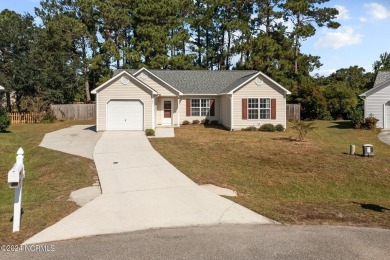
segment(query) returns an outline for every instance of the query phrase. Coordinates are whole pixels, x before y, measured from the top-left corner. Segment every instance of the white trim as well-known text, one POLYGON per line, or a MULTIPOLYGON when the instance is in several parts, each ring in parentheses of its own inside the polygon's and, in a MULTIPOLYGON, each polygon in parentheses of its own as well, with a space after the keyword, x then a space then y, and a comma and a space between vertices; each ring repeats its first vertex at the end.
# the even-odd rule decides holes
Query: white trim
POLYGON ((120 80, 123 85, 127 85, 129 83, 129 79, 124 76, 122 76, 120 80))
POLYGON ((390 79, 388 79, 384 81, 379 84, 375 87, 374 87, 359 95, 361 97, 368 97, 366 96, 371 95, 379 90, 384 89, 382 88, 386 87, 390 85, 390 79))
POLYGON ((151 101, 152 105, 152 129, 155 129, 155 113, 154 109, 155 103, 154 105, 155 101, 155 98, 153 94, 151 97, 152 99, 152 103, 151 101))
MULTIPOLYGON (((113 99, 109 99, 106 103, 106 109, 105 107, 106 115, 106 130, 104 131, 111 131, 108 128, 108 103, 111 101, 138 101, 142 104, 143 112, 142 131, 145 131, 145 106, 144 102, 140 99, 129 99, 123 98, 125 99, 118 98, 120 99, 114 98, 113 99)), ((127 131, 129 130, 124 130, 127 131)), ((114 129, 113 131, 115 131, 114 129)), ((130 131, 132 131, 131 129, 130 131)))
POLYGON ((287 94, 291 94, 291 92, 286 89, 278 83, 272 79, 261 72, 259 71, 250 78, 243 83, 238 86, 232 90, 227 93, 228 94, 233 94, 235 91, 244 86, 260 75, 261 76, 265 78, 275 85, 281 89, 287 94))
POLYGON ((177 120, 178 120, 177 124, 180 128, 180 100, 181 102, 179 95, 177 98, 178 102, 177 103, 177 120))
POLYGON ((157 92, 153 89, 135 77, 126 71, 125 70, 110 79, 98 87, 91 91, 91 94, 98 94, 98 91, 103 88, 109 85, 121 77, 125 75, 133 79, 138 83, 139 83, 143 86, 153 92, 151 93, 153 94, 157 94, 157 92))
POLYGON ((172 97, 162 97, 161 99, 160 97, 161 103, 162 112, 161 119, 161 125, 168 125, 173 126, 174 124, 174 98, 172 97), (170 124, 164 123, 164 101, 170 101, 171 103, 171 117, 170 124))
MULTIPOLYGON (((250 121, 270 120, 275 120, 271 118, 272 108, 271 106, 272 98, 266 97, 257 97, 259 98, 252 97, 248 97, 247 100, 247 120, 250 121), (258 116, 259 118, 255 119, 249 119, 249 99, 257 99, 259 101, 258 105, 259 105, 258 109, 257 107, 259 113, 258 116), (269 99, 270 102, 269 103, 270 107, 269 108, 270 113, 269 114, 269 118, 263 119, 260 118, 260 112, 261 108, 260 107, 260 99, 269 99)), ((252 107, 251 109, 253 109, 252 107)))
POLYGON ((221 96, 225 94, 223 94, 180 94, 180 96, 221 96))
POLYGON ((95 110, 96 108, 96 132, 100 131, 99 130, 99 108, 98 110, 99 104, 98 106, 99 102, 99 95, 96 95, 95 110))
POLYGON ((255 80, 255 84, 259 86, 263 84, 265 82, 259 77, 258 76, 255 80))
POLYGON ((184 94, 178 90, 160 78, 145 68, 144 67, 142 68, 136 72, 135 71, 134 76, 138 75, 140 72, 144 71, 148 73, 162 82, 175 91, 180 95, 184 94))
MULTIPOLYGON (((211 108, 211 99, 209 98, 190 98, 190 117, 200 117, 207 116, 211 117, 211 115, 206 115, 202 115, 202 108, 208 108, 208 113, 210 114, 211 108), (192 104, 192 100, 197 100, 195 99, 199 99, 199 107, 195 107, 195 108, 199 108, 199 115, 192 115, 192 108, 193 108, 192 104), (205 100, 209 100, 209 106, 207 107, 202 107, 201 105, 201 101, 202 99, 205 100)), ((214 118, 215 116, 215 104, 214 105, 214 118)), ((214 101, 215 102, 215 98, 214 101)))
POLYGON ((233 94, 229 95, 231 96, 228 95, 228 96, 230 99, 230 110, 231 108, 230 115, 231 119, 230 126, 230 131, 233 131, 234 127, 234 118, 233 114, 234 110, 234 103, 233 94))
POLYGON ((386 118, 386 103, 384 103, 383 106, 383 121, 382 128, 385 129, 387 125, 386 118))
POLYGON ((287 116, 286 114, 287 110, 286 105, 287 107, 286 96, 285 94, 284 96, 284 128, 287 129, 287 116))

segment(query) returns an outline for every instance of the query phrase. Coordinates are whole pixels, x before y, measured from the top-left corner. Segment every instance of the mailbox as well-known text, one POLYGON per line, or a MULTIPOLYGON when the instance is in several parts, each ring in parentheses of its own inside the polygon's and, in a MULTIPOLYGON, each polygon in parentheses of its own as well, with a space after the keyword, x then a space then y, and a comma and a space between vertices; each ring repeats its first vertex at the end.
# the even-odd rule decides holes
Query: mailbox
POLYGON ((15 189, 19 187, 21 181, 24 177, 24 172, 23 174, 24 168, 23 170, 23 165, 19 164, 15 164, 8 174, 8 183, 10 188, 15 188, 15 189))
POLYGON ((371 157, 374 156, 374 148, 372 144, 363 144, 363 156, 367 157, 371 157))

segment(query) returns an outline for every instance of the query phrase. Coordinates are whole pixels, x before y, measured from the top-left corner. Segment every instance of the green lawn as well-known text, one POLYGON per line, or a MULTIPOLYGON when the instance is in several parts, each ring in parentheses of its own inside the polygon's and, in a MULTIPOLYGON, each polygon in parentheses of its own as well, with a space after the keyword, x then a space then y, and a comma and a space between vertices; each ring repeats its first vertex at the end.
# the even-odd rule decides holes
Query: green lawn
POLYGON ((158 139, 151 139, 152 145, 169 161, 194 181, 200 184, 210 183, 236 190, 240 196, 231 199, 259 213, 283 223, 300 224, 332 224, 381 227, 390 228, 390 210, 380 211, 381 207, 390 209, 390 146, 381 143, 377 137, 378 131, 358 130, 351 129, 349 122, 341 121, 332 122, 324 121, 317 121, 318 130, 308 134, 304 142, 291 141, 290 137, 296 138, 297 134, 290 128, 283 132, 268 133, 264 132, 246 132, 240 131, 230 132, 220 128, 197 126, 185 126, 175 129, 176 138, 158 139), (362 151, 361 144, 370 143, 374 145, 375 158, 365 158, 361 156, 362 151), (350 144, 355 144, 358 155, 352 156, 348 154, 350 144))
POLYGON ((11 125, 8 133, 0 133, 0 151, 1 155, 0 164, 0 176, 1 180, 0 193, 0 244, 18 244, 40 231, 56 222, 69 214, 78 208, 75 203, 68 201, 71 192, 80 188, 88 186, 96 181, 96 169, 93 161, 88 159, 67 154, 43 148, 38 146, 46 133, 78 124, 94 124, 94 121, 67 121, 50 124, 11 125), (13 212, 14 191, 9 188, 7 182, 7 174, 15 162, 16 152, 20 146, 25 150, 25 161, 26 177, 23 184, 23 195, 22 206, 24 213, 22 217, 21 232, 12 233, 12 222, 10 222, 13 212))

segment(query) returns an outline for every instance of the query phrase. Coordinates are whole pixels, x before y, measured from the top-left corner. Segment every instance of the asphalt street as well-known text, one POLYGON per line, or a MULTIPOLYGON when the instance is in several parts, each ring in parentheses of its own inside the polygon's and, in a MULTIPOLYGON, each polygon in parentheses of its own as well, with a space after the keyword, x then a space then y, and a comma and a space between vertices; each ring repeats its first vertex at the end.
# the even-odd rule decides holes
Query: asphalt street
POLYGON ((277 225, 219 225, 206 227, 190 227, 166 229, 160 229, 91 237, 71 240, 47 243, 39 246, 30 244, 29 252, 1 252, 0 259, 136 259, 285 259, 371 259, 390 259, 390 230, 386 229, 328 226, 299 226, 277 225))

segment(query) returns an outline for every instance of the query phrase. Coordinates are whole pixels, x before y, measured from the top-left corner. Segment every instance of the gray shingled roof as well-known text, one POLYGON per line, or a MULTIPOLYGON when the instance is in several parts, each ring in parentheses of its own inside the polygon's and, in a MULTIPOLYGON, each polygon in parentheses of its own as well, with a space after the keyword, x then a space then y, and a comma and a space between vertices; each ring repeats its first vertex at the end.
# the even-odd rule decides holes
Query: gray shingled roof
POLYGON ((382 83, 390 79, 390 71, 382 71, 378 72, 374 85, 373 89, 374 88, 375 88, 381 84, 382 83))
MULTIPOLYGON (((184 94, 214 94, 225 93, 235 88, 247 80, 257 72, 253 70, 210 71, 208 70, 148 70, 153 74, 184 94)), ((118 70, 114 72, 114 76, 120 73, 123 70, 118 70)), ((127 70, 129 73, 134 74, 137 70, 127 70)))
POLYGON ((390 83, 390 71, 379 71, 375 80, 374 86, 372 88, 361 94, 358 96, 364 97, 373 93, 374 93, 386 85, 386 83, 384 82, 390 83))

